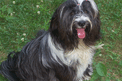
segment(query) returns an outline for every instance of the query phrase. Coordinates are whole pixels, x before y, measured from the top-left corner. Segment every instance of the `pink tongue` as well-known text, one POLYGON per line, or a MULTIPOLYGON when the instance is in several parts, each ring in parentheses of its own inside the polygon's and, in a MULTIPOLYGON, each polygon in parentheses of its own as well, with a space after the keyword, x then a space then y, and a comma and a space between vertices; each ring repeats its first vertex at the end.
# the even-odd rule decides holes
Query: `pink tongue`
POLYGON ((79 28, 80 29, 75 29, 77 30, 77 34, 80 39, 86 38, 85 37, 85 29, 79 28))

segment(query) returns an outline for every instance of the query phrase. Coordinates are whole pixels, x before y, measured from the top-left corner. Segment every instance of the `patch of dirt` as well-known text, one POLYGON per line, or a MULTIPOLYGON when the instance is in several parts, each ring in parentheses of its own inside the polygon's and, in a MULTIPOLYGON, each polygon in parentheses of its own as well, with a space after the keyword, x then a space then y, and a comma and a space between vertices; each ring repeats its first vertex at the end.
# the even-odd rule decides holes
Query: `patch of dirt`
POLYGON ((7 57, 7 54, 4 53, 0 51, 0 62, 4 61, 7 57))

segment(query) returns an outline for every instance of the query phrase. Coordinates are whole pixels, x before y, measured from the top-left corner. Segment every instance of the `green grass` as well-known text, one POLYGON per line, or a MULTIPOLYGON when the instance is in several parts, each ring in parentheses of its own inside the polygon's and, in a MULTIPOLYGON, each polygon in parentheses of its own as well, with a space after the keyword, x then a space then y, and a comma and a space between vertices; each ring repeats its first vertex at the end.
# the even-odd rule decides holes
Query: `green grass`
MULTIPOLYGON (((0 62, 1 62, 6 59, 8 53, 14 50, 16 51, 20 51, 23 46, 33 38, 34 38, 38 30, 43 29, 48 29, 50 20, 54 11, 61 3, 65 1, 66 0, 15 0, 15 4, 13 4, 13 0, 0 0, 0 62), (40 14, 36 13, 40 10, 40 14), (36 5, 39 5, 39 8, 36 7, 36 5), (22 35, 25 33, 27 35, 22 35)), ((95 55, 93 64, 94 68, 94 73, 92 77, 91 81, 122 81, 122 56, 122 0, 95 0, 98 6, 98 8, 100 12, 102 25, 101 26, 102 39, 99 42, 98 40, 98 44, 105 44, 104 48, 101 50, 97 50, 97 51, 95 55)), ((8 80, 4 79, 0 74, 0 81, 6 81, 8 80)))

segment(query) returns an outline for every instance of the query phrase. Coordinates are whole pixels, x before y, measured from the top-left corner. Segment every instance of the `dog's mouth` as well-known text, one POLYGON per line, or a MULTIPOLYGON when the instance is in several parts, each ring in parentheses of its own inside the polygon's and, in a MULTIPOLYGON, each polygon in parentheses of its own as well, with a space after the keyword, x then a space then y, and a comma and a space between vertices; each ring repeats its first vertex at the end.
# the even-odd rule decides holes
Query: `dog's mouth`
POLYGON ((78 38, 83 39, 87 36, 85 35, 90 32, 90 23, 88 22, 83 23, 85 24, 81 23, 83 24, 76 22, 74 24, 75 29, 77 32, 77 34, 78 38))
POLYGON ((76 31, 77 29, 77 34, 78 38, 83 39, 84 39, 86 35, 85 30, 85 28, 77 28, 76 31))

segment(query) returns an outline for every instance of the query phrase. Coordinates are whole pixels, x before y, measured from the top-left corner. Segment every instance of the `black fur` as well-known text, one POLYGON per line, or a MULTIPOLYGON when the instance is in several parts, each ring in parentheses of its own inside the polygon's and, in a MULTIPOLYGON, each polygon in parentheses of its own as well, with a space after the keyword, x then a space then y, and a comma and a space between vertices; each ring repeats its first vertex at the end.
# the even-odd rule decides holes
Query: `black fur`
MULTIPOLYGON (((13 81, 79 81, 76 77, 77 72, 77 68, 76 67, 79 63, 80 62, 75 62, 70 66, 67 65, 62 62, 59 57, 57 57, 58 61, 56 60, 51 51, 52 51, 52 47, 50 47, 49 42, 49 36, 51 36, 51 41, 59 51, 62 50, 58 47, 61 47, 64 51, 64 53, 68 51, 71 51, 78 47, 79 42, 79 38, 78 38, 76 29, 77 27, 75 23, 73 22, 76 15, 76 14, 80 12, 81 14, 81 10, 79 10, 77 5, 73 0, 69 0, 65 2, 60 6, 59 6, 52 17, 50 27, 48 31, 40 30, 37 34, 36 38, 32 40, 25 45, 20 52, 14 53, 16 52, 12 52, 8 55, 8 59, 0 64, 0 73, 5 76, 8 80, 13 81), (71 32, 71 24, 73 21, 72 30, 71 32), (61 8, 65 7, 64 8, 64 9, 61 8), (61 13, 62 11, 62 15, 61 13), (13 58, 12 56, 13 54, 13 58)), ((85 30, 86 34, 86 36, 83 40, 86 45, 94 45, 94 44, 100 37, 100 21, 99 14, 98 12, 97 17, 93 16, 95 15, 95 12, 90 2, 88 1, 84 1, 82 4, 81 8, 85 14, 87 14, 90 19, 90 20, 92 23, 92 29, 90 32, 90 24, 89 22, 85 30)), ((84 71, 84 75, 91 76, 87 73, 91 71, 87 68, 85 72, 84 71)), ((80 77, 83 78, 85 77, 80 77)))
POLYGON ((59 63, 52 61, 51 57, 53 58, 51 54, 50 53, 50 49, 48 45, 47 44, 47 39, 48 41, 47 35, 50 33, 48 32, 40 31, 41 35, 24 46, 21 52, 16 52, 18 53, 12 52, 8 55, 8 59, 6 61, 2 62, 1 67, 1 74, 2 74, 11 81, 20 81, 18 80, 27 81, 73 81, 73 77, 75 74, 75 69, 73 67, 69 67, 65 65, 61 66, 59 63), (46 69, 45 64, 43 64, 44 61, 49 64, 49 68, 48 66, 46 69), (15 54, 14 55, 12 59, 11 54, 15 54))

